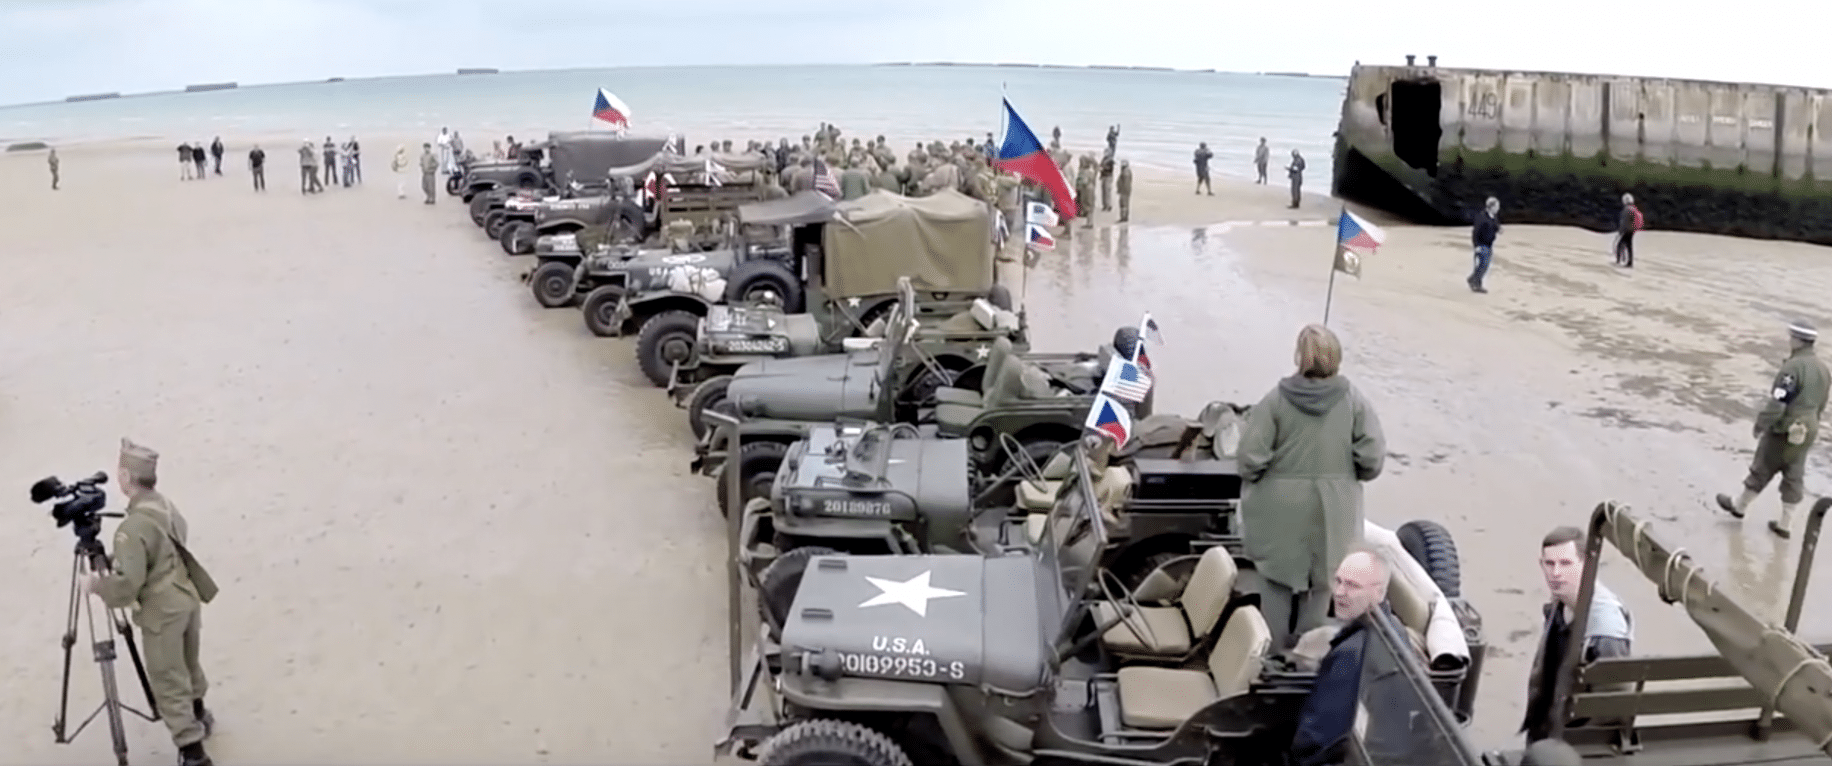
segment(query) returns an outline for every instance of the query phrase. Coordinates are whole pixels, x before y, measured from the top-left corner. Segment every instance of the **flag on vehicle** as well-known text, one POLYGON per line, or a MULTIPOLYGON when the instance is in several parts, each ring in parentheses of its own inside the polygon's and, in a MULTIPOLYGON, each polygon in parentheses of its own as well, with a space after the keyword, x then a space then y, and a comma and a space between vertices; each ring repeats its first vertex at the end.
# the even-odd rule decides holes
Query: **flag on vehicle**
POLYGON ((714 161, 711 158, 705 159, 704 172, 708 185, 715 186, 722 186, 722 182, 719 179, 719 175, 725 172, 725 168, 714 161))
POLYGON ((1100 392, 1131 403, 1142 402, 1150 392, 1152 385, 1152 378, 1139 365, 1114 355, 1103 378, 1100 392))
POLYGON ((1114 439, 1116 446, 1123 447, 1130 441, 1133 425, 1130 415, 1124 406, 1105 394, 1097 394, 1085 424, 1089 429, 1106 434, 1114 439))
POLYGON ((1030 222, 1027 226, 1027 246, 1039 250, 1049 251, 1055 249, 1055 240, 1043 226, 1030 222))
POLYGON ((608 124, 620 130, 627 130, 630 125, 631 112, 628 106, 616 96, 605 89, 601 87, 598 91, 592 113, 594 119, 608 124))
POLYGON ((817 157, 813 161, 813 189, 836 201, 843 195, 837 177, 823 159, 817 157))
POLYGON ((1150 312, 1146 312, 1143 317, 1139 326, 1144 338, 1155 344, 1162 345, 1164 342, 1158 325, 1155 321, 1150 312))
POLYGON ((1026 220, 1030 223, 1046 226, 1057 226, 1060 220, 1056 212, 1047 205, 1038 201, 1027 201, 1026 206, 1026 220))
POLYGON ((1382 230, 1343 207, 1339 220, 1337 251, 1334 266, 1335 270, 1358 278, 1361 270, 1361 251, 1375 252, 1384 241, 1386 235, 1382 230))
POLYGON ((1009 228, 1007 220, 1002 211, 994 210, 995 216, 994 239, 995 246, 1002 247, 1005 242, 1009 237, 1009 228))
POLYGON ((1008 100, 1003 101, 1005 117, 1004 138, 993 161, 994 166, 1000 170, 1013 173, 1039 184, 1049 193, 1057 208, 1065 216, 1072 218, 1077 215, 1078 208, 1070 187, 1059 168, 1035 135, 1019 116, 1008 100))

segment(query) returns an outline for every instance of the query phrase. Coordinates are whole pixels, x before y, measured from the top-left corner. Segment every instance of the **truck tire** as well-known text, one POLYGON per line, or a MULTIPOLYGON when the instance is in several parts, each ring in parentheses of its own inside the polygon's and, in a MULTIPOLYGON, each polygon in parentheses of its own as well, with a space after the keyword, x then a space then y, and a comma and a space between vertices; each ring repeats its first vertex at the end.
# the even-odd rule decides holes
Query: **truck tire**
POLYGON ((487 236, 493 239, 500 237, 502 229, 510 222, 507 216, 500 212, 494 212, 486 216, 485 227, 484 229, 487 236))
POLYGON ((725 293, 725 302, 734 305, 746 302, 760 292, 766 290, 773 292, 779 297, 786 313, 798 313, 803 312, 804 286, 794 272, 780 262, 769 260, 754 260, 738 264, 727 277, 727 287, 725 293))
POLYGON ((1419 563, 1447 598, 1460 598, 1461 579, 1460 574, 1460 558, 1452 536, 1449 531, 1436 522, 1425 520, 1415 520, 1404 524, 1396 530, 1396 535, 1405 551, 1419 563))
POLYGON ((504 252, 509 255, 518 255, 532 252, 533 238, 533 223, 521 220, 508 221, 502 226, 497 237, 499 244, 504 252), (517 250, 525 242, 527 249, 521 252, 517 250))
POLYGON ((534 297, 538 304, 545 308, 559 308, 572 304, 577 298, 574 280, 574 269, 572 265, 561 261, 549 261, 537 267, 528 279, 534 297))
MULTIPOLYGON (((786 459, 790 445, 779 442, 755 441, 744 444, 740 450, 736 468, 740 473, 739 480, 742 488, 740 509, 753 498, 766 496, 778 470, 786 459)), ((725 494, 722 490, 718 494, 721 516, 729 516, 730 510, 725 494)))
POLYGON ((759 575, 758 605, 762 613, 764 627, 773 638, 779 638, 782 626, 790 614, 795 596, 809 562, 814 556, 829 555, 839 555, 838 551, 825 547, 811 546, 782 551, 759 575))
POLYGON ((618 285, 603 285, 592 290, 581 303, 581 309, 585 325, 592 334, 599 337, 617 337, 621 332, 620 323, 613 322, 613 316, 618 305, 624 295, 624 289, 618 285))
POLYGON ((539 176, 532 172, 524 171, 517 176, 514 182, 515 187, 525 189, 532 189, 537 188, 541 185, 539 176))
POLYGON ((796 723, 776 733, 762 744, 757 762, 758 766, 833 766, 839 764, 850 766, 911 766, 912 761, 902 748, 885 735, 858 723, 826 719, 814 719, 796 723))
POLYGON ((486 196, 479 194, 473 196, 468 202, 468 208, 471 219, 475 225, 481 226, 484 221, 484 215, 488 212, 489 200, 486 196))
POLYGON ((665 387, 672 382, 673 364, 677 360, 683 365, 691 363, 695 355, 700 317, 686 311, 674 310, 660 313, 650 318, 642 325, 637 338, 636 353, 639 367, 655 386, 665 387))
POLYGON ((695 389, 689 400, 688 407, 689 426, 696 439, 704 436, 711 426, 703 414, 726 401, 728 388, 733 379, 732 375, 719 375, 700 383, 695 389))

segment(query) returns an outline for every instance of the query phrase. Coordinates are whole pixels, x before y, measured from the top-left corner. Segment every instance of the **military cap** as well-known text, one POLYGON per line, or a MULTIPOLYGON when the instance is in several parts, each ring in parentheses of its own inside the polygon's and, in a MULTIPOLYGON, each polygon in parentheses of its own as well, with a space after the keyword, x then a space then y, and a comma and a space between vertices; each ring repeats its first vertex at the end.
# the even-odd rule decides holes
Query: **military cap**
POLYGON ((152 478, 156 476, 158 453, 150 448, 136 443, 126 438, 122 438, 121 442, 119 463, 122 469, 142 478, 152 478))
POLYGON ((1790 337, 1809 343, 1817 341, 1817 330, 1811 323, 1803 319, 1797 319, 1789 324, 1788 331, 1790 337))

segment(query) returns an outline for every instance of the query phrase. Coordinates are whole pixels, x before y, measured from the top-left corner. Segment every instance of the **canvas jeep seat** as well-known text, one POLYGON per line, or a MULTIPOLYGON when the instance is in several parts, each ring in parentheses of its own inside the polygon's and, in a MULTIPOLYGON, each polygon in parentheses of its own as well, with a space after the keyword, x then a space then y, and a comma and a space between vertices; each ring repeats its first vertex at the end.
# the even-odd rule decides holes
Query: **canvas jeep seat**
MULTIPOLYGON (((1104 519, 1112 520, 1130 497, 1135 480, 1131 470, 1126 466, 1110 466, 1103 468, 1091 467, 1091 474, 1094 480, 1092 491, 1098 505, 1099 516, 1104 519)), ((1041 538, 1061 484, 1061 480, 1057 480, 1048 503, 1044 504, 1041 511, 1028 513, 1026 517, 1026 537, 1033 545, 1041 542, 1041 538)), ((1063 471, 1066 477, 1066 467, 1063 471)))
POLYGON ((1041 467, 1039 479, 1025 479, 1018 484, 1018 508, 1030 513, 1047 514, 1052 508, 1062 483, 1069 475, 1072 465, 1069 453, 1059 452, 1054 455, 1041 467))
MULTIPOLYGON (((994 341, 989 352, 982 380, 982 389, 986 389, 994 383, 1015 353, 1013 345, 1009 338, 1001 337, 994 341)), ((944 386, 937 389, 936 396, 938 404, 951 404, 977 407, 983 404, 983 396, 981 392, 968 389, 944 386)))
POLYGON ((1182 658, 1212 632, 1231 601, 1238 570, 1229 551, 1223 546, 1214 546, 1203 553, 1183 591, 1171 606, 1141 606, 1127 619, 1121 619, 1123 605, 1100 601, 1094 606, 1097 624, 1112 626, 1102 634, 1101 643, 1119 656, 1153 659, 1182 658))
POLYGON ((1127 726, 1147 730, 1172 730, 1214 702, 1248 693, 1251 684, 1259 675, 1271 642, 1271 633, 1258 608, 1250 604, 1237 607, 1229 618, 1209 655, 1206 671, 1142 665, 1122 667, 1117 674, 1117 687, 1121 721, 1127 726))
POLYGON ((996 378, 989 378, 983 388, 983 394, 978 405, 955 403, 939 403, 935 410, 935 419, 944 435, 964 435, 971 424, 982 412, 1001 406, 1007 402, 1025 399, 1046 398, 1054 395, 1048 372, 1012 353, 1009 339, 1000 338, 992 353, 999 353, 996 346, 1003 345, 1007 358, 1001 365, 996 378))

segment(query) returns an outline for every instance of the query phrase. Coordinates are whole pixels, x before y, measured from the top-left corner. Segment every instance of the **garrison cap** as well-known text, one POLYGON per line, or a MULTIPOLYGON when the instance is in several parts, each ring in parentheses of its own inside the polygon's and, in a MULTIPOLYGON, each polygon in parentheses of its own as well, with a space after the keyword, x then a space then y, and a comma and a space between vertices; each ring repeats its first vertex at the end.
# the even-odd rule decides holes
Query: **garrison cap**
POLYGON ((1788 332, 1791 337, 1808 343, 1815 342, 1817 338, 1817 330, 1811 323, 1803 319, 1796 319, 1788 325, 1788 332))
POLYGON ((126 438, 122 438, 120 452, 120 467, 142 478, 152 478, 156 476, 158 453, 152 449, 136 443, 126 438))

